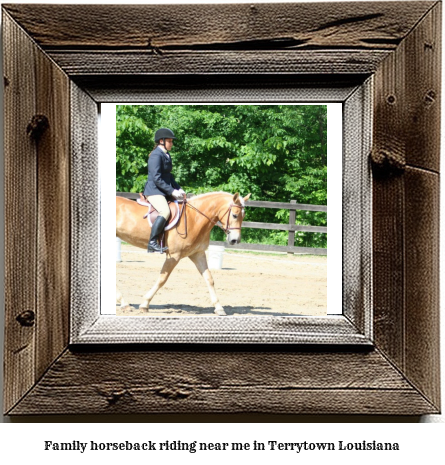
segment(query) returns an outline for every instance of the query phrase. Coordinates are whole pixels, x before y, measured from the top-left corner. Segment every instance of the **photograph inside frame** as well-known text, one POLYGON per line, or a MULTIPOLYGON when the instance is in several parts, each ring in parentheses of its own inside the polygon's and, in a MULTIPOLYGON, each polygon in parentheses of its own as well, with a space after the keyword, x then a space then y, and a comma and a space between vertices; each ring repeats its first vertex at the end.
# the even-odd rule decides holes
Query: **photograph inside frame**
POLYGON ((111 141, 109 126, 115 118, 115 173, 111 174, 109 148, 106 157, 100 157, 101 197, 110 197, 114 182, 116 194, 116 209, 101 201, 101 273, 110 287, 110 270, 115 266, 116 302, 111 304, 111 293, 101 293, 101 313, 122 316, 180 317, 185 316, 308 316, 321 317, 341 311, 342 113, 342 104, 306 104, 156 105, 129 104, 103 105, 102 111, 103 140, 111 141), (336 245, 330 251, 329 268, 327 257, 327 210, 328 196, 331 222, 330 237, 336 245), (116 223, 116 236, 111 238, 112 222, 116 223))

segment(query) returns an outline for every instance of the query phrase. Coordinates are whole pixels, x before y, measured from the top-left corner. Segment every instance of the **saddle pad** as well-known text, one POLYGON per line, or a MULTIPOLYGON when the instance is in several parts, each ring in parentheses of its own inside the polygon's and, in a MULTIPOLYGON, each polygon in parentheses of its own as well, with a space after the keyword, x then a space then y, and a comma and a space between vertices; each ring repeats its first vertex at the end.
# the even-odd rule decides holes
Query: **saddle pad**
MULTIPOLYGON (((177 223, 179 219, 180 214, 180 210, 178 201, 169 201, 168 203, 170 210, 170 216, 167 224, 164 230, 167 231, 173 228, 177 223)), ((147 217, 148 222, 151 227, 159 214, 157 210, 148 202, 145 200, 137 199, 137 203, 143 206, 148 206, 149 210, 145 217, 147 217)))

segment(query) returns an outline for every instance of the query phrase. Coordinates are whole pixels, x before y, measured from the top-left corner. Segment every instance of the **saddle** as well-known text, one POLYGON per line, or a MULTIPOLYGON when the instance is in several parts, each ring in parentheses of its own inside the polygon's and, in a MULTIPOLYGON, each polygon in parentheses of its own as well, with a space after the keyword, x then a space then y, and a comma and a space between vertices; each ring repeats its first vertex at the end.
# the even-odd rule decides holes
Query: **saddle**
MULTIPOLYGON (((164 230, 167 231, 173 228, 177 223, 180 217, 180 210, 179 203, 183 201, 172 200, 168 200, 168 205, 170 209, 170 216, 164 230)), ((137 199, 137 204, 148 207, 148 211, 143 218, 147 218, 148 222, 151 227, 160 213, 146 200, 144 196, 140 192, 140 198, 137 199)))

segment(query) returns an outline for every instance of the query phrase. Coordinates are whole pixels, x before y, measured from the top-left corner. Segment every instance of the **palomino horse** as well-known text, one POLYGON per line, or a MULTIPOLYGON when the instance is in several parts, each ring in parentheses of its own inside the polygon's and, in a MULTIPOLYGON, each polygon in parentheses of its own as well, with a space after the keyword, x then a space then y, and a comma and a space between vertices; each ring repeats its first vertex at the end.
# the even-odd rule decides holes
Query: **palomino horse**
MULTIPOLYGON (((181 217, 176 227, 165 232, 164 243, 168 248, 165 261, 156 284, 144 295, 143 300, 139 308, 148 310, 150 302, 158 290, 164 285, 174 268, 182 258, 188 257, 193 262, 204 279, 209 290, 212 303, 215 307, 215 314, 220 315, 226 315, 215 293, 213 278, 208 268, 205 251, 208 248, 211 230, 219 221, 223 226, 229 244, 239 243, 241 238, 241 225, 245 214, 244 205, 250 194, 243 198, 238 193, 234 195, 223 192, 212 192, 194 197, 185 203, 181 217)), ((116 236, 134 246, 146 249, 151 230, 147 221, 144 216, 148 209, 133 201, 120 197, 116 197, 116 236)), ((128 305, 123 300, 122 294, 117 290, 116 298, 123 308, 128 305)))

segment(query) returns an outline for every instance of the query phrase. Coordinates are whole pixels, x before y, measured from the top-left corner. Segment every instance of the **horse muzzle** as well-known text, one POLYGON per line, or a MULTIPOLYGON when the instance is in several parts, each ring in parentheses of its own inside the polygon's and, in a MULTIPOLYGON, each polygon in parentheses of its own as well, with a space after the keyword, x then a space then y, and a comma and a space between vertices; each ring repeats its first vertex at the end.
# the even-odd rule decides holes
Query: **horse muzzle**
POLYGON ((227 242, 231 245, 239 244, 241 240, 241 235, 238 233, 236 233, 230 232, 227 237, 227 242))

